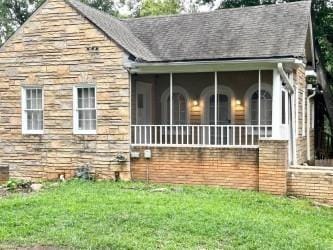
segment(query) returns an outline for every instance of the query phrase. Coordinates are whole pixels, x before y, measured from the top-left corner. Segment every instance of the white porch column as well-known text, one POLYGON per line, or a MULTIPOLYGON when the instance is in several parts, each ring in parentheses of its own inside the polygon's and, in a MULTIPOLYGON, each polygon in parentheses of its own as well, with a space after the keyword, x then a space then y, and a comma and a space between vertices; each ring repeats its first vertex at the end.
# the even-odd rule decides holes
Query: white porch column
POLYGON ((170 73, 170 125, 174 124, 173 123, 173 73, 170 73))
POLYGON ((215 123, 213 124, 217 125, 218 115, 217 107, 218 103, 217 94, 217 87, 218 81, 217 76, 217 72, 215 72, 214 77, 215 75, 214 86, 214 92, 215 100, 214 98, 215 104, 214 103, 215 107, 215 111, 214 109, 215 114, 214 115, 215 119, 215 123))
POLYGON ((282 83, 280 76, 280 75, 277 69, 273 69, 273 87, 272 108, 272 138, 277 139, 281 139, 281 130, 282 114, 281 107, 282 83))
POLYGON ((259 131, 258 135, 260 139, 261 136, 261 127, 260 129, 261 123, 261 71, 259 68, 258 73, 258 133, 259 131))
POLYGON ((215 84, 214 88, 215 100, 214 99, 215 103, 215 111, 214 109, 215 115, 215 122, 214 120, 215 127, 214 132, 215 130, 215 136, 214 141, 216 146, 217 142, 217 132, 218 116, 218 98, 217 93, 218 83, 217 72, 215 72, 214 77, 215 75, 214 80, 214 86, 215 84))

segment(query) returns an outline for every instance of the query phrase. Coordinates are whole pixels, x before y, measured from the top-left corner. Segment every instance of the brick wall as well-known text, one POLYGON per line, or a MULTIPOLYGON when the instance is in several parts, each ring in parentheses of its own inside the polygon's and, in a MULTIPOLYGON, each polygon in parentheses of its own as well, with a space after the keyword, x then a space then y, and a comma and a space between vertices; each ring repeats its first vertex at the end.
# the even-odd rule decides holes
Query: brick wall
POLYGON ((151 148, 152 154, 152 159, 143 159, 143 152, 145 148, 141 147, 134 147, 131 151, 139 151, 141 156, 140 159, 131 159, 131 171, 133 180, 149 181, 159 183, 194 184, 217 185, 233 188, 257 190, 258 186, 258 149, 229 149, 207 148, 151 148))
POLYGON ((99 178, 114 178, 115 171, 120 171, 120 178, 129 179, 129 161, 121 165, 114 160, 115 155, 120 153, 129 158, 129 95, 128 72, 122 67, 124 54, 123 50, 108 38, 87 20, 79 14, 62 0, 48 0, 0 50, 0 137, 0 154, 1 164, 9 164, 11 178, 53 179, 64 173, 68 177, 73 175, 76 168, 86 164, 94 168, 99 178), (73 135, 73 86, 83 83, 95 84, 97 89, 97 114, 98 118, 96 135, 73 135), (21 87, 31 85, 43 87, 45 100, 44 111, 44 123, 45 127, 43 135, 22 135, 21 128, 21 87), (92 53, 86 50, 92 46, 99 47, 99 53, 92 53))
POLYGON ((295 167, 288 169, 288 194, 291 195, 301 197, 305 197, 320 201, 321 202, 325 202, 333 205, 333 167, 309 167, 301 166, 299 167, 295 167))
MULTIPOLYGON (((294 81, 297 85, 298 97, 297 103, 298 107, 298 119, 297 123, 298 129, 296 137, 296 144, 297 164, 301 164, 307 161, 307 139, 306 141, 307 132, 306 127, 307 129, 307 90, 305 73, 305 69, 303 66, 299 66, 294 72, 294 81), (305 100, 304 109, 303 108, 303 103, 305 100), (303 98, 303 94, 305 95, 305 99, 303 98), (303 110, 306 113, 303 115, 303 110)), ((312 138, 310 147, 314 147, 314 141, 312 138)), ((314 151, 311 151, 311 157, 314 158, 314 151)))
POLYGON ((284 140, 260 140, 259 143, 259 191, 266 192, 279 195, 285 195, 287 192, 287 178, 288 156, 288 142, 284 140))

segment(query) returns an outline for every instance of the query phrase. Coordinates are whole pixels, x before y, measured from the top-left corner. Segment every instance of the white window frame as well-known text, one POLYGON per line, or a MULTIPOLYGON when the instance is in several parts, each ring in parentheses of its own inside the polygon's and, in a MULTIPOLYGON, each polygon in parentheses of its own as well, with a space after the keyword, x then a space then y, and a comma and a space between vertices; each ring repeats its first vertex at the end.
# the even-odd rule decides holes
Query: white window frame
POLYGON ((39 86, 22 86, 21 91, 21 114, 22 122, 21 120, 22 128, 22 134, 43 134, 44 132, 44 91, 43 87, 39 86), (39 130, 36 130, 28 129, 27 124, 27 114, 26 97, 26 90, 29 89, 41 89, 42 93, 42 109, 29 109, 29 111, 42 111, 43 116, 42 125, 43 129, 39 130))
MULTIPOLYGON (((200 104, 202 112, 201 115, 201 124, 205 125, 210 123, 210 111, 209 113, 210 105, 209 107, 210 101, 210 97, 215 94, 215 87, 213 86, 208 86, 201 92, 200 99, 201 100, 200 104)), ((230 124, 234 124, 235 116, 235 95, 232 89, 224 85, 218 85, 217 88, 217 94, 220 95, 226 95, 228 98, 228 105, 229 109, 228 116, 228 120, 230 120, 230 124)))
MULTIPOLYGON (((167 111, 169 107, 168 103, 168 99, 170 96, 170 88, 167 88, 163 93, 161 96, 162 116, 162 121, 164 125, 168 124, 169 116, 169 115, 167 112, 167 111)), ((183 87, 176 85, 177 86, 173 86, 173 94, 179 93, 180 94, 184 96, 186 104, 186 111, 185 118, 186 124, 189 124, 190 120, 190 102, 189 104, 190 97, 187 91, 183 87)), ((169 112, 173 112, 173 109, 172 111, 169 112)), ((178 124, 173 124, 176 125, 178 124)))
POLYGON ((83 85, 78 85, 73 87, 73 132, 74 134, 83 135, 95 135, 97 130, 98 119, 97 104, 97 97, 96 92, 97 94, 97 89, 96 85, 92 84, 87 84, 83 85), (95 92, 95 101, 96 121, 96 129, 94 130, 83 130, 79 129, 78 116, 78 89, 80 89, 81 88, 94 88, 95 92))
MULTIPOLYGON (((258 92, 258 83, 254 83, 256 84, 252 84, 247 90, 244 96, 244 102, 245 114, 245 118, 246 124, 251 125, 252 123, 252 101, 251 99, 253 95, 257 90, 258 92)), ((263 90, 267 92, 271 95, 272 99, 272 112, 273 110, 273 88, 272 84, 261 82, 261 89, 259 90, 263 91, 263 90)), ((273 111, 272 113, 272 124, 273 122, 273 111)), ((259 118, 259 109, 258 111, 258 120, 259 118)))

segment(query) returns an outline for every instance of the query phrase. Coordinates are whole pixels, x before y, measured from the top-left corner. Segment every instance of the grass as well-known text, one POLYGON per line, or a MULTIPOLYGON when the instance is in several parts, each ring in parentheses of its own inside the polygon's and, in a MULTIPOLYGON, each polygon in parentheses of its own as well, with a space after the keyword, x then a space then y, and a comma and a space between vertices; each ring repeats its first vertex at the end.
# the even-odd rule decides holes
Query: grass
POLYGON ((308 249, 333 249, 333 209, 313 206, 309 201, 276 197, 252 192, 236 191, 210 187, 160 186, 137 183, 87 182, 73 181, 28 196, 14 195, 0 200, 0 248, 22 246, 50 246, 58 248, 123 249, 308 249))

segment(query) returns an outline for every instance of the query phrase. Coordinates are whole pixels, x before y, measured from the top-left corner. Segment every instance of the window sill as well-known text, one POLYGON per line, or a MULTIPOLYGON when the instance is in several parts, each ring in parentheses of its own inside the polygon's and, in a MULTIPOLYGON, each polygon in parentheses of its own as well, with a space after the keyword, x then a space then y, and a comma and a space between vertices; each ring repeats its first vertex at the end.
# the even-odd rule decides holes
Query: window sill
POLYGON ((44 133, 44 131, 40 131, 34 130, 36 131, 23 131, 22 134, 25 135, 43 135, 44 133))
POLYGON ((96 131, 94 131, 88 130, 90 131, 86 130, 88 131, 75 131, 73 132, 75 136, 76 135, 96 135, 97 134, 96 131))

